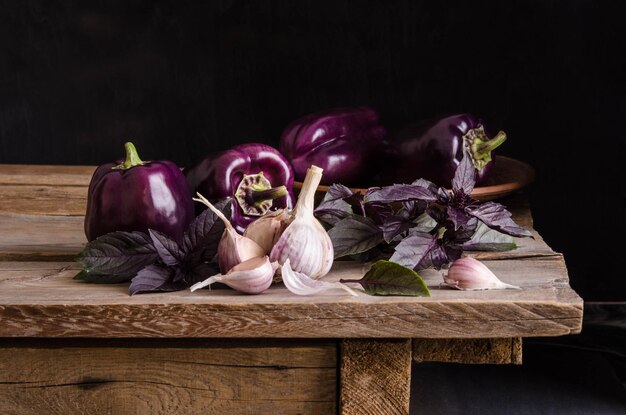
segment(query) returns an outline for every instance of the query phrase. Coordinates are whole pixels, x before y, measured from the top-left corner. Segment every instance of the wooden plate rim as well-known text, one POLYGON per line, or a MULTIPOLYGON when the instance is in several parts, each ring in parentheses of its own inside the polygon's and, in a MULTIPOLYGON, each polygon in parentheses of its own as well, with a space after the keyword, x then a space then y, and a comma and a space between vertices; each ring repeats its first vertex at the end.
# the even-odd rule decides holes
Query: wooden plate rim
MULTIPOLYGON (((535 169, 527 163, 510 157, 498 155, 493 177, 495 177, 499 171, 507 170, 515 173, 515 180, 484 186, 478 186, 472 191, 472 196, 478 199, 491 199, 508 195, 531 184, 535 179, 535 169)), ((368 190, 365 188, 350 187, 355 192, 363 194, 368 190)), ((294 190, 299 190, 303 183, 295 180, 293 186, 294 190)), ((327 185, 319 185, 317 191, 327 192, 329 186, 327 185)))

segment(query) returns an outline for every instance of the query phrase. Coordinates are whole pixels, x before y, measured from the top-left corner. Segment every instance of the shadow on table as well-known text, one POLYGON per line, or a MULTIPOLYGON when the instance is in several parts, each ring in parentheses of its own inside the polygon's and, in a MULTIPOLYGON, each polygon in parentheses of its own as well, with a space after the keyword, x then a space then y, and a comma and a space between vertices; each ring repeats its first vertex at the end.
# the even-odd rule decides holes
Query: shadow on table
POLYGON ((610 307, 585 305, 585 315, 582 332, 578 335, 550 338, 525 339, 523 346, 523 366, 473 365, 434 363, 413 364, 411 390, 411 414, 461 414, 465 415, 504 414, 511 415, 524 414, 611 415, 626 414, 626 304, 610 307))

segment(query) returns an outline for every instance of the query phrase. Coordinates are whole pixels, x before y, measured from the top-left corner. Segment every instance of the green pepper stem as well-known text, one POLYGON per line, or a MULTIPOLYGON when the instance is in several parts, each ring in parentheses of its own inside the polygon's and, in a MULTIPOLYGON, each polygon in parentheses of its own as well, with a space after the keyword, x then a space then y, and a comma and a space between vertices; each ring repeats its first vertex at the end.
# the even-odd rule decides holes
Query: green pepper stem
POLYGON ((129 169, 129 168, 145 164, 146 162, 141 160, 135 147, 132 142, 126 142, 124 145, 126 153, 126 157, 125 161, 120 164, 113 167, 113 169, 129 169))
POLYGON ((281 186, 275 187, 267 189, 256 189, 251 187, 246 190, 246 202, 249 204, 256 204, 256 203, 268 200, 273 200, 288 194, 287 187, 283 185, 281 186))
POLYGON ((488 140, 477 145, 477 151, 481 153, 491 152, 502 144, 507 138, 506 134, 502 131, 499 131, 497 135, 491 139, 488 140))

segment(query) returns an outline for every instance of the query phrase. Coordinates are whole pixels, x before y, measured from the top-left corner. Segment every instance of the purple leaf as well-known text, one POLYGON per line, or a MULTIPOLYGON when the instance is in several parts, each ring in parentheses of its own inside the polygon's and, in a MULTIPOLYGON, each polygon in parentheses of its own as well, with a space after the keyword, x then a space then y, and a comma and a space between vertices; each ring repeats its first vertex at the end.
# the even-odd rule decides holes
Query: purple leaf
POLYGON ((465 226, 472 217, 467 213, 466 213, 464 209, 460 209, 453 206, 447 206, 447 214, 449 219, 453 224, 455 230, 463 226, 465 226))
POLYGON ((382 226, 383 237, 386 242, 389 243, 395 238, 411 228, 415 226, 415 225, 411 219, 403 216, 393 215, 388 217, 382 226))
POLYGON ((328 233, 333 244, 335 258, 364 252, 376 246, 383 241, 383 233, 371 219, 354 215, 338 222, 328 233))
POLYGON ((426 185, 427 181, 424 181, 417 184, 397 184, 380 188, 369 188, 364 198, 364 203, 380 202, 387 203, 407 201, 417 199, 428 202, 432 202, 437 200, 437 194, 436 187, 426 185))
POLYGON ((112 276, 107 280, 118 282, 127 281, 134 277, 145 266, 153 263, 158 259, 158 255, 149 236, 141 232, 123 232, 119 231, 106 234, 88 243, 76 259, 82 264, 84 273, 82 279, 90 282, 92 276, 100 281, 104 281, 103 276, 112 276))
POLYGON ((456 170, 452 183, 452 188, 454 193, 462 193, 466 195, 470 195, 474 188, 476 171, 470 157, 465 150, 463 157, 456 170))
POLYGON ((343 210, 335 209, 316 209, 314 212, 315 217, 319 220, 333 226, 341 220, 348 217, 352 216, 353 214, 343 210))
POLYGON ((470 240, 462 244, 462 248, 465 250, 482 251, 506 251, 514 249, 517 247, 515 242, 512 236, 499 232, 486 226, 483 222, 479 222, 477 227, 470 240))
MULTIPOLYGON (((183 261, 186 268, 192 268, 198 264, 209 261, 216 255, 219 242, 224 231, 225 227, 223 223, 210 209, 206 209, 191 223, 183 239, 183 243, 186 253, 186 255, 183 261)), ((215 207, 223 213, 227 218, 231 216, 230 210, 231 206, 230 199, 226 198, 215 204, 215 207)))
POLYGON ((469 214, 475 217, 491 228, 501 232, 512 236, 523 237, 532 236, 531 232, 515 223, 511 218, 511 213, 507 211, 503 205, 493 202, 487 202, 483 204, 475 206, 469 206, 465 209, 469 214))
POLYGON ((169 266, 174 266, 179 264, 184 255, 184 253, 176 241, 172 240, 166 235, 158 231, 151 229, 149 229, 150 236, 159 256, 163 263, 169 266))
POLYGON ((365 216, 371 219, 380 227, 387 219, 389 217, 393 215, 393 210, 388 204, 379 202, 371 202, 364 205, 365 216))
POLYGON ((443 244, 441 239, 437 239, 431 248, 421 260, 414 268, 418 270, 425 269, 429 268, 440 269, 451 261, 450 257, 448 255, 448 247, 443 244))
POLYGON ((180 290, 186 288, 186 284, 181 281, 175 283, 172 280, 175 274, 175 270, 159 265, 153 264, 147 266, 137 273, 137 275, 133 278, 129 287, 129 291, 130 295, 141 293, 154 292, 167 292, 180 290))
POLYGON ((431 249, 436 246, 438 240, 437 235, 433 235, 429 233, 421 232, 415 232, 404 238, 395 248, 395 252, 389 260, 412 269, 416 267, 429 253, 431 249))

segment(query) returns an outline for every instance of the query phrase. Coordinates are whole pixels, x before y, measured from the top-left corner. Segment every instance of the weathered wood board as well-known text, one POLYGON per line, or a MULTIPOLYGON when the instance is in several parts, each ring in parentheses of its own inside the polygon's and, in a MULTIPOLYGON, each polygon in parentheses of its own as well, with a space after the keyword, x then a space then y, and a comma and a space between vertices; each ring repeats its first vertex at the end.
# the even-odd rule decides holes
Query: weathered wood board
POLYGON ((255 345, 247 343, 217 346, 205 345, 165 346, 161 344, 137 346, 129 341, 110 347, 96 346, 67 345, 51 347, 11 347, 4 344, 0 348, 0 414, 118 414, 122 415, 175 413, 215 415, 231 414, 252 415, 272 413, 283 414, 331 414, 336 412, 337 390, 337 347, 335 343, 308 345, 294 345, 284 341, 282 345, 255 345))

